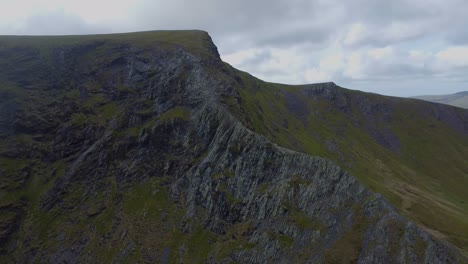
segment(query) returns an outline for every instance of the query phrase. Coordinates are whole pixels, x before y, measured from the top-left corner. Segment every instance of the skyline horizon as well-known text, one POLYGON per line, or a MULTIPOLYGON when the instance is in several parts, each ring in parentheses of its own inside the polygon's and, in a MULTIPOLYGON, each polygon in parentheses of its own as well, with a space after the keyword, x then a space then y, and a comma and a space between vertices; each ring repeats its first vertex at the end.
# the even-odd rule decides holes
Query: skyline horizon
POLYGON ((76 35, 105 34, 161 30, 201 29, 210 33, 224 61, 265 81, 290 84, 302 84, 332 81, 344 87, 393 96, 408 97, 422 95, 451 94, 468 89, 468 35, 464 29, 467 22, 468 2, 460 0, 437 1, 409 0, 386 1, 358 0, 347 1, 333 0, 328 1, 274 0, 265 5, 244 0, 233 2, 225 1, 203 0, 194 3, 181 0, 166 1, 162 0, 103 0, 98 2, 89 0, 28 0, 8 1, 0 0, 0 35, 76 35))

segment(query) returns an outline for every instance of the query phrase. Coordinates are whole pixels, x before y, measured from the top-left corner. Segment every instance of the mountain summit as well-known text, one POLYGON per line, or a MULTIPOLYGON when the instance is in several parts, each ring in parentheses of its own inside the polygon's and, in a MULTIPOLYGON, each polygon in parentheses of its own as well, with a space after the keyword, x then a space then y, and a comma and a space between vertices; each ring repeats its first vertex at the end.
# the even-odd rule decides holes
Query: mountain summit
POLYGON ((468 245, 468 198, 466 193, 468 164, 468 111, 422 101, 382 96, 344 89, 332 83, 292 86, 263 82, 222 62, 208 34, 202 31, 156 31, 127 34, 49 37, 0 36, 0 262, 91 263, 147 262, 152 263, 355 263, 454 263, 463 261, 468 245))

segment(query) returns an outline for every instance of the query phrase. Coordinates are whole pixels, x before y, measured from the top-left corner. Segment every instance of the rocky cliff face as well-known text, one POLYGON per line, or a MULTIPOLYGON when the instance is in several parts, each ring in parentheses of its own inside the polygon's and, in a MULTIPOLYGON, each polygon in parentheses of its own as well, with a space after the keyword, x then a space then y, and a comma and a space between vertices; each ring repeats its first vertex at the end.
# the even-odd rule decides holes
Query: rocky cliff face
POLYGON ((289 263, 333 263, 348 262, 371 263, 455 263, 461 260, 458 252, 448 243, 437 240, 417 226, 400 216, 382 196, 369 191, 349 174, 328 160, 292 151, 278 146, 247 128, 230 110, 225 100, 236 94, 235 78, 222 62, 207 34, 202 32, 173 32, 182 42, 184 34, 189 34, 196 47, 167 42, 155 32, 146 36, 154 39, 150 44, 138 45, 131 39, 93 39, 49 47, 44 51, 33 46, 17 47, 6 41, 0 50, 2 75, 1 120, 1 170, 2 176, 0 214, 0 260, 22 263, 32 262, 75 263, 122 262, 289 263))

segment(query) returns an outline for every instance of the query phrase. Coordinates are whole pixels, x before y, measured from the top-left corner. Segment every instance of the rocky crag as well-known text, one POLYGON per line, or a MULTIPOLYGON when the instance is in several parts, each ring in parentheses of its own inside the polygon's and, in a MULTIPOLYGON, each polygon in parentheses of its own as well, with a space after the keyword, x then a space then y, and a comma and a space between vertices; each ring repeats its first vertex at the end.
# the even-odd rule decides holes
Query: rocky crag
POLYGON ((1 175, 0 210, 0 261, 22 263, 133 263, 137 262, 166 263, 349 263, 456 263, 462 261, 459 252, 448 243, 437 239, 400 215, 384 197, 368 190, 352 176, 329 160, 285 149, 248 128, 248 124, 231 111, 233 100, 241 100, 237 87, 243 84, 238 75, 221 61, 208 34, 198 31, 175 31, 80 37, 6 37, 0 40, 0 110, 0 171, 1 175))

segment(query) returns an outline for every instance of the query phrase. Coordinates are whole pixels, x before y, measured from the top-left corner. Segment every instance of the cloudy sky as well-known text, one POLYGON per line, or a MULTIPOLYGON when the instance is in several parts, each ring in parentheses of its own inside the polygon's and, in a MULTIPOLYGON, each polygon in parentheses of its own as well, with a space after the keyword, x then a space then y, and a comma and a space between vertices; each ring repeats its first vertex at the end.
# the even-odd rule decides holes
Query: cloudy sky
POLYGON ((468 89, 468 1, 464 0, 266 0, 259 1, 249 0, 224 1, 218 0, 167 0, 0 0, 0 34, 28 34, 39 35, 109 33, 165 29, 202 29, 209 32, 218 48, 223 59, 234 66, 267 81, 295 84, 332 81, 344 87, 398 96, 451 93, 468 89))

